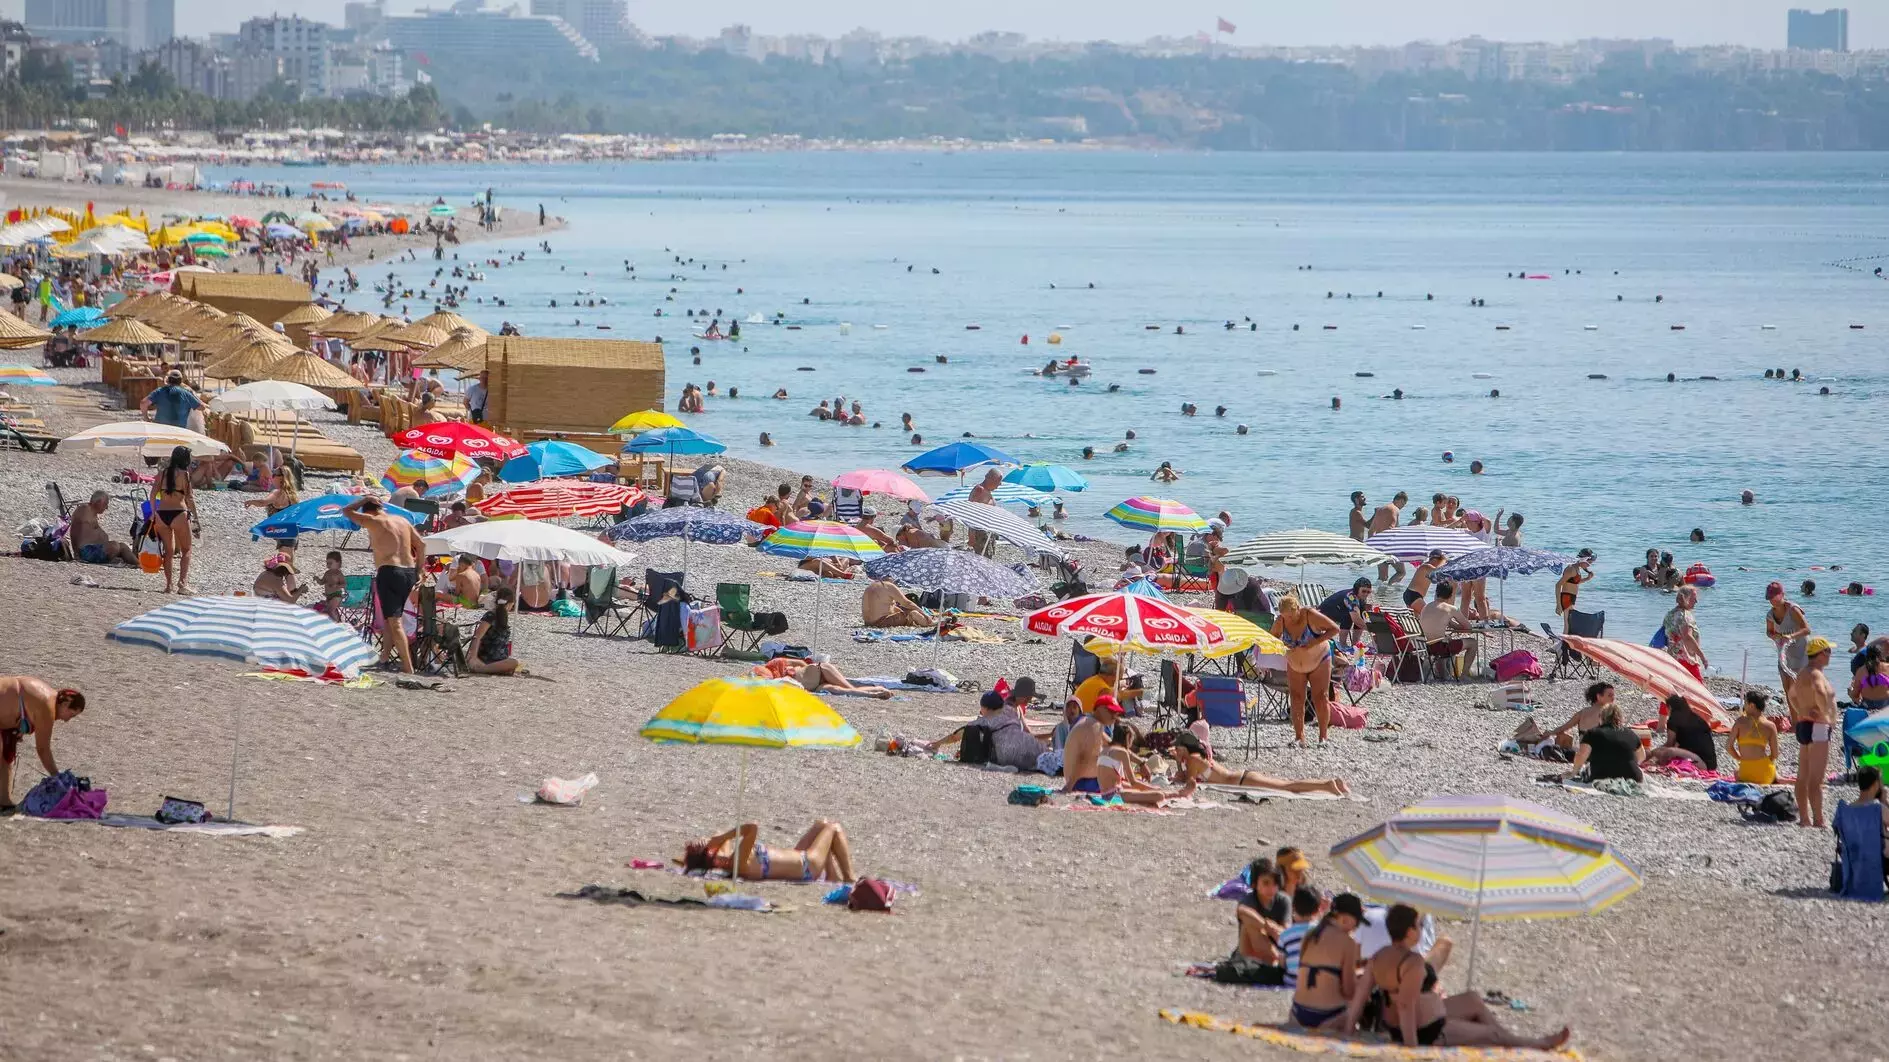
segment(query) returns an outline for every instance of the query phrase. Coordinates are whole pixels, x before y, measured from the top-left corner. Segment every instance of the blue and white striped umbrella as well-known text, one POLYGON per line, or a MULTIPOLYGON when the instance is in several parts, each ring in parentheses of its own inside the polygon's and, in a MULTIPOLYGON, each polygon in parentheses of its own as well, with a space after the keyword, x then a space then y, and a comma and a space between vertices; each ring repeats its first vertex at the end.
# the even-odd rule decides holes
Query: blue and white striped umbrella
POLYGON ((927 548, 902 551, 870 560, 864 568, 872 578, 889 578, 903 586, 996 599, 1017 598, 1038 589, 1034 579, 968 551, 943 548, 927 548))
POLYGON ((1398 558, 1423 561, 1434 550, 1441 550, 1446 557, 1453 558, 1488 548, 1489 543, 1461 529, 1420 525, 1406 525, 1388 529, 1365 540, 1366 546, 1398 558))
POLYGON ((725 510, 681 505, 675 508, 653 510, 642 515, 621 521, 604 533, 612 542, 625 539, 641 542, 664 538, 679 538, 719 545, 739 544, 747 535, 759 536, 770 530, 765 526, 725 510))
MULTIPOLYGON (((992 490, 992 497, 996 504, 1020 504, 1044 508, 1050 507, 1059 496, 1054 493, 1004 482, 992 490)), ((938 496, 938 501, 968 501, 974 487, 970 486, 961 486, 944 492, 938 496)))
POLYGON ((175 602, 116 625, 106 636, 111 639, 154 647, 169 653, 188 653, 226 657, 269 668, 303 670, 319 676, 332 668, 351 678, 376 661, 378 655, 351 629, 309 608, 258 597, 205 597, 175 602))
POLYGON ((1066 551, 1035 526, 1009 512, 994 505, 963 500, 939 500, 928 507, 926 511, 940 513, 954 521, 995 536, 1021 548, 1030 554, 1049 553, 1059 557, 1067 557, 1066 551))
POLYGON ((1527 547, 1488 547, 1459 556, 1438 570, 1438 577, 1456 581, 1489 578, 1504 579, 1511 575, 1522 575, 1545 571, 1562 572, 1567 565, 1574 563, 1575 557, 1527 547))

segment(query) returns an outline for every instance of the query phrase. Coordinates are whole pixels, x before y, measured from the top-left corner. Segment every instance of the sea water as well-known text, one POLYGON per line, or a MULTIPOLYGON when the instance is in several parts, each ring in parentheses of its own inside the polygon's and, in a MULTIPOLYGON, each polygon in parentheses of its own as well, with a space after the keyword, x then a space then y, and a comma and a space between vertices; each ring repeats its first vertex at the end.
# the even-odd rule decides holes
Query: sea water
MULTIPOLYGON (((694 163, 216 170, 215 179, 344 180, 362 199, 445 200, 462 208, 489 187, 507 213, 504 242, 456 247, 462 265, 535 246, 537 204, 573 223, 522 264, 490 270, 461 311, 490 330, 509 320, 528 334, 665 340, 671 406, 684 381, 741 390, 691 422, 740 454, 820 473, 897 465, 917 452, 898 422, 909 411, 929 447, 970 433, 1026 459, 1068 463, 1090 479, 1090 490, 1069 497, 1070 531, 1130 539, 1100 514, 1136 493, 1172 497, 1203 513, 1233 512, 1231 540, 1302 525, 1344 532, 1350 490, 1363 489, 1374 506, 1402 488, 1417 506, 1441 490, 1484 513, 1522 512, 1528 545, 1600 554, 1580 608, 1606 611, 1608 635, 1644 642, 1672 601, 1634 585, 1629 573, 1649 547, 1713 569, 1698 615, 1715 671, 1774 680, 1774 652, 1763 637, 1764 584, 1818 582, 1805 606, 1816 631, 1844 647, 1853 622, 1889 629, 1889 570, 1872 523, 1889 476, 1881 467, 1888 290, 1872 269, 1889 258, 1888 155, 1234 155, 981 151, 738 155, 694 163), (700 342, 688 308, 785 322, 743 325, 740 342, 700 342), (845 395, 885 428, 842 428, 807 416, 820 399, 845 395), (1050 358, 1077 355, 1096 368, 1079 386, 1030 375, 1050 358), (1835 592, 1852 579, 1883 586, 1882 596, 1850 599, 1835 592), (1185 474, 1169 486, 1147 477, 1165 459, 1185 474), (1765 381, 1770 368, 1802 369, 1806 383, 1765 381), (1131 428, 1138 437, 1126 454, 1111 451, 1131 428)), ((1552 574, 1509 580, 1510 612, 1552 623, 1552 574)), ((424 286, 437 264, 422 260, 363 270, 363 281, 424 286)), ((417 318, 432 306, 417 298, 395 303, 417 318)), ((349 306, 379 309, 365 289, 349 306)))

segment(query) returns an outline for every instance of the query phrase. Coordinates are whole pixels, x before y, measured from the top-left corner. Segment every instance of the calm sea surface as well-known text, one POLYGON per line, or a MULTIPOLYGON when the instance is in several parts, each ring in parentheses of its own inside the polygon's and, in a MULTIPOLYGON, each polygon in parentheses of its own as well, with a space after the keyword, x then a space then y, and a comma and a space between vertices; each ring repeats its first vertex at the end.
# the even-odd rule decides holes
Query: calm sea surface
MULTIPOLYGON (((1843 646, 1853 622, 1889 629, 1889 567, 1875 523, 1889 475, 1882 467, 1889 289, 1871 270, 1889 259, 1889 155, 1455 156, 976 153, 735 156, 712 162, 581 166, 247 170, 241 175, 276 181, 345 180, 361 197, 466 201, 489 186, 513 215, 514 240, 460 250, 464 258, 532 247, 536 204, 573 220, 546 255, 490 271, 463 312, 493 330, 508 319, 532 334, 665 339, 672 398, 685 381, 741 389, 696 421, 740 454, 825 473, 896 465, 915 452, 896 425, 910 411, 930 445, 970 432, 1027 458, 1078 465, 1093 486, 1072 499, 1072 530, 1127 537, 1099 515, 1122 497, 1157 492, 1236 519, 1234 538, 1302 525, 1344 531, 1347 493, 1457 493, 1470 508, 1523 512, 1529 545, 1599 551, 1598 580, 1582 593, 1582 607, 1606 609, 1610 635, 1644 639, 1670 600, 1634 587, 1628 572, 1651 546, 1715 570, 1699 616, 1715 668, 1736 675, 1749 647, 1754 678, 1774 675, 1761 620, 1763 584, 1817 579, 1813 626, 1843 646), (741 343, 703 343, 702 365, 692 365, 689 308, 785 317, 801 330, 745 324, 741 343), (839 429, 805 415, 820 397, 858 398, 885 429, 839 429), (1028 375, 1053 353, 1094 362, 1095 377, 1078 388, 1028 375), (1163 459, 1186 471, 1180 483, 1156 492, 1147 473, 1163 459), (1879 597, 1838 597, 1851 578, 1883 587, 1879 597), (1803 369, 1803 385, 1763 380, 1775 367, 1803 369), (1139 435, 1130 453, 1108 452, 1129 428, 1139 435), (569 309, 580 290, 609 307, 569 309)), ((1509 609, 1532 621, 1551 619, 1552 575, 1510 581, 1509 609)), ((397 266, 403 285, 428 280, 431 261, 397 266)))

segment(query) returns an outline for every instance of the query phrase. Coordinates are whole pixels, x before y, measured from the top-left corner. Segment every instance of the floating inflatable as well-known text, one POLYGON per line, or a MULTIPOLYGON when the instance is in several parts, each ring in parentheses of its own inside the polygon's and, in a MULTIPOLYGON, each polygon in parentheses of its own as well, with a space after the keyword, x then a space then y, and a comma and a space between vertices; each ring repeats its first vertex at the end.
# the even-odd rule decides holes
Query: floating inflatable
POLYGON ((1472 373, 1472 378, 1477 379, 1493 379, 1493 374, 1485 372, 1472 373))
POLYGON ((1257 376, 1274 376, 1278 374, 1276 370, 1266 369, 1257 370, 1257 376))
POLYGON ((1053 331, 1047 338, 1046 342, 1050 345, 1060 345, 1063 338, 1061 334, 1053 331))
POLYGON ((1373 372, 1363 371, 1354 372, 1354 377, 1361 378, 1373 378, 1375 374, 1373 372))
POLYGON ((1511 327, 1507 325, 1497 325, 1494 330, 1501 331, 1510 331, 1511 327))
POLYGON ((1597 325, 1589 324, 1584 326, 1584 331, 1599 331, 1599 326, 1597 325))
POLYGON ((1711 587, 1715 585, 1717 579, 1703 563, 1695 563, 1687 568, 1681 580, 1687 585, 1698 587, 1711 587))
POLYGON ((1604 380, 1608 379, 1606 374, 1593 373, 1587 374, 1587 378, 1591 380, 1604 380))
POLYGON ((1152 375, 1156 374, 1156 370, 1152 368, 1145 368, 1137 370, 1140 375, 1152 375))

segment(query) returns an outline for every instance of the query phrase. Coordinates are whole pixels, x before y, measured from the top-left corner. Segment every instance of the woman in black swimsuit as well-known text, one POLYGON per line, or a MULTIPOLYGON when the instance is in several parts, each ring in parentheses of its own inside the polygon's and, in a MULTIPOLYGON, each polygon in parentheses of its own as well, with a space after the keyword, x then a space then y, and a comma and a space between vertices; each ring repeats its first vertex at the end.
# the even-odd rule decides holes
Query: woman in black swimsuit
POLYGON ((1324 1031, 1344 1036, 1352 1028, 1341 1021, 1349 1012, 1361 960, 1359 946, 1352 935, 1364 919, 1362 905, 1356 894, 1344 893, 1334 898, 1330 910, 1305 936, 1301 947, 1297 981, 1289 1014, 1293 1023, 1309 1031, 1324 1031))
POLYGON ((1415 948, 1421 935, 1419 912, 1401 903, 1387 911, 1386 928, 1393 943, 1375 954, 1367 965, 1367 973, 1375 986, 1369 997, 1377 1004, 1378 1022, 1393 1039, 1408 1046, 1488 1046, 1523 1047, 1549 1051, 1557 1050, 1569 1041, 1571 1033, 1566 1026, 1551 1036, 1533 1039, 1516 1036, 1499 1025, 1478 994, 1470 991, 1445 998, 1438 992, 1435 968, 1415 948))
POLYGON ((162 565, 166 581, 164 593, 173 593, 173 557, 176 558, 177 569, 174 585, 178 594, 187 595, 191 592, 188 586, 189 560, 193 538, 201 535, 190 476, 191 452, 187 445, 174 448, 167 463, 153 482, 150 493, 153 515, 150 530, 162 546, 162 565), (179 526, 187 517, 188 526, 179 526))
POLYGON ((520 661, 512 657, 512 640, 509 620, 515 594, 511 587, 499 584, 492 592, 492 607, 479 621, 473 636, 474 653, 467 661, 469 670, 477 674, 494 675, 520 675, 526 673, 520 661))

